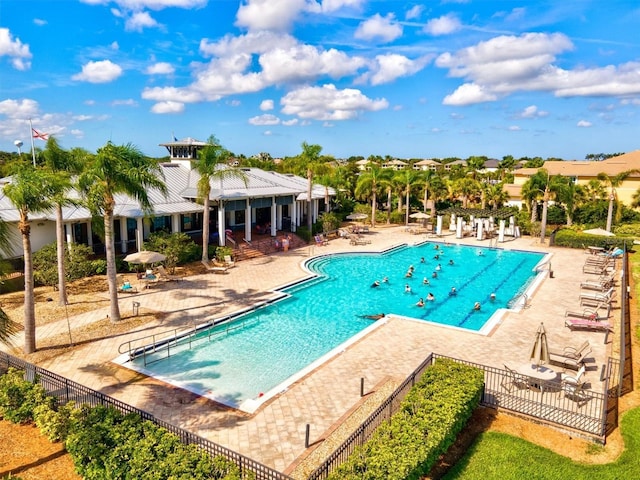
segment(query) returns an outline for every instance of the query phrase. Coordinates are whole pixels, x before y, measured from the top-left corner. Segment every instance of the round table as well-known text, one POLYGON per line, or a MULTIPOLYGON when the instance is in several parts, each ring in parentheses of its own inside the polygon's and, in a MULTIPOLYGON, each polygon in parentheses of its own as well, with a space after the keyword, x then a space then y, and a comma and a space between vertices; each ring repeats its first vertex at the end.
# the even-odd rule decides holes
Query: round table
POLYGON ((544 390, 544 383, 555 380, 557 376, 557 372, 550 368, 542 365, 538 367, 534 363, 528 362, 518 367, 517 372, 523 375, 529 377, 529 385, 540 390, 542 393, 544 390))

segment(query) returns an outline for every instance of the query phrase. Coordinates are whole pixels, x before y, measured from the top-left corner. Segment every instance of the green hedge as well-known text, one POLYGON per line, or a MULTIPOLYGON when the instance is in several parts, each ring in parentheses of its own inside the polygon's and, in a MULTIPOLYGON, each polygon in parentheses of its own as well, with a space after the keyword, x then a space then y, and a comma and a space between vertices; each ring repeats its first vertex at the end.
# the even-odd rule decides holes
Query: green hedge
POLYGON ((221 456, 213 458, 195 445, 184 445, 178 436, 133 413, 125 415, 112 407, 82 405, 78 409, 73 402, 56 407, 54 398, 47 395, 40 385, 25 380, 23 371, 11 368, 0 378, 0 417, 15 423, 35 422, 39 429, 52 441, 64 441, 66 449, 72 457, 77 473, 86 479, 104 480, 119 479, 234 480, 254 478, 250 473, 242 475, 237 465, 221 456))
POLYGON ((440 456, 451 446, 479 403, 484 385, 484 375, 481 370, 446 359, 438 359, 434 365, 429 368, 403 401, 398 412, 377 430, 366 444, 357 448, 347 461, 338 467, 330 476, 330 480, 362 480, 366 479, 413 480, 427 475, 440 456))
POLYGON ((592 235, 567 229, 561 229, 555 233, 554 240, 554 245, 573 248, 586 248, 589 246, 601 247, 607 249, 618 247, 623 249, 625 242, 628 249, 632 248, 634 237, 613 237, 592 235))

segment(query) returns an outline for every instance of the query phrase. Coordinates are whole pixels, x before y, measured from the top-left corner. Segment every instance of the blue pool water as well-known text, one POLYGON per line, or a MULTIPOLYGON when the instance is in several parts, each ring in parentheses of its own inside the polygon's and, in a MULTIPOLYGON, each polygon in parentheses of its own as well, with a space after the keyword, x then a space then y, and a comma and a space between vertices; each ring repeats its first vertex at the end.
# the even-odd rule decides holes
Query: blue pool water
POLYGON ((261 308, 234 321, 237 329, 224 324, 216 327, 220 334, 206 337, 194 343, 195 348, 173 347, 169 359, 164 351, 146 356, 146 367, 141 357, 133 360, 134 368, 237 408, 246 400, 258 398, 372 324, 364 315, 390 313, 478 331, 498 308, 508 308, 535 276, 534 268, 542 258, 542 254, 427 243, 421 246, 398 248, 383 254, 349 254, 320 257, 310 261, 306 267, 319 275, 315 279, 284 289, 288 296, 284 299, 261 308), (411 264, 414 268, 413 276, 408 279, 405 275, 411 264), (421 296, 426 302, 422 308, 415 305, 421 296), (473 309, 475 301, 482 303, 479 312, 473 309), (434 294, 435 301, 426 301, 428 293, 434 294), (376 279, 381 282, 379 287, 370 287, 376 279), (450 297, 451 287, 455 287, 457 294, 450 297), (404 292, 408 283, 412 293, 404 292), (424 276, 431 285, 423 285, 424 276), (495 300, 491 300, 490 293, 495 293, 495 300), (431 277, 435 270, 438 278, 431 277), (382 282, 386 275, 388 282, 382 282))

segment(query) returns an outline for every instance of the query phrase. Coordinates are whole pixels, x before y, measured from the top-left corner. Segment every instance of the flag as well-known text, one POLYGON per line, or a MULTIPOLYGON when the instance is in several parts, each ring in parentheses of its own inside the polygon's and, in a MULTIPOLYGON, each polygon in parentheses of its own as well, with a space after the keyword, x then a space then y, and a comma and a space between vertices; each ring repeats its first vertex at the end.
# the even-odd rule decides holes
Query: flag
POLYGON ((178 142, 178 138, 174 135, 173 136, 173 140, 174 142, 178 142))
POLYGON ((37 131, 36 129, 32 128, 32 134, 33 138, 38 138, 44 141, 46 141, 48 138, 49 133, 42 133, 37 131))

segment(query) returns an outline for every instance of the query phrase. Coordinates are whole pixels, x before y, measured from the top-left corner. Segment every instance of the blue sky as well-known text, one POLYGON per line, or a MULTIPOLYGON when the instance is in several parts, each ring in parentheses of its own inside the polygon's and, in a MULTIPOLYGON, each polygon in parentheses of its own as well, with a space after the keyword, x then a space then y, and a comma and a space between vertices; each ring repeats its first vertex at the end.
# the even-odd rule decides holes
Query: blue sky
POLYGON ((582 159, 589 153, 627 152, 640 148, 640 4, 635 0, 492 1, 262 0, 0 0, 0 150, 17 151, 14 140, 24 141, 23 152, 30 148, 29 118, 38 131, 55 135, 65 148, 81 147, 94 151, 111 139, 116 144, 133 143, 149 156, 164 156, 167 151, 157 144, 189 136, 202 140, 215 133, 223 145, 237 154, 269 153, 275 157, 299 154, 302 141, 323 146, 323 153, 339 157, 376 155, 417 158, 481 155, 498 158, 507 155, 582 159))

